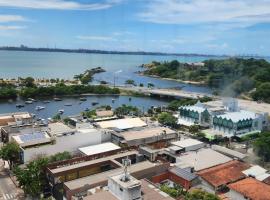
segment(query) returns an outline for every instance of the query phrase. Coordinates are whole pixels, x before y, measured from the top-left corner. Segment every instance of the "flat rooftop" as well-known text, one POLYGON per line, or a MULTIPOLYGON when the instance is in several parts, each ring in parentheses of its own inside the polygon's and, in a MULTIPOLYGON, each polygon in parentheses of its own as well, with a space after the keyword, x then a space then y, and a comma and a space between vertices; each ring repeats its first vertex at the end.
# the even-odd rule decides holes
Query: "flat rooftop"
MULTIPOLYGON (((270 113, 270 104, 264 103, 259 103, 255 101, 246 100, 240 99, 236 99, 238 100, 238 104, 241 109, 243 109, 251 111, 261 113, 265 113, 266 111, 269 115, 270 113)), ((206 102, 203 104, 213 107, 223 107, 223 103, 222 100, 215 100, 217 101, 212 101, 206 102)))
POLYGON ((52 123, 48 124, 48 131, 51 135, 58 136, 60 135, 72 133, 76 131, 77 130, 73 129, 66 125, 62 123, 58 122, 56 123, 52 123))
POLYGON ((127 151, 129 152, 120 153, 110 156, 102 158, 92 160, 78 163, 71 165, 66 166, 57 168, 51 170, 52 173, 55 174, 67 171, 74 169, 83 167, 98 163, 106 161, 113 160, 118 158, 125 157, 139 153, 136 151, 127 151))
MULTIPOLYGON (((174 200, 169 195, 161 191, 152 184, 149 182, 143 179, 139 181, 141 182, 141 188, 143 195, 142 194, 143 199, 148 200, 174 200)), ((102 191, 100 192, 93 194, 95 195, 90 195, 83 198, 85 200, 118 200, 113 194, 108 191, 102 191)))
POLYGON ((13 140, 19 145, 22 147, 24 147, 36 145, 50 142, 51 140, 50 136, 47 133, 43 132, 35 132, 33 133, 25 134, 12 136, 13 140))
POLYGON ((189 138, 190 139, 186 139, 177 141, 171 143, 172 145, 184 148, 196 145, 201 145, 204 143, 202 142, 201 141, 189 138))
POLYGON ((147 126, 147 124, 139 118, 123 118, 125 119, 120 119, 105 121, 97 122, 97 126, 98 125, 102 128, 106 129, 107 128, 116 128, 120 130, 130 129, 133 128, 138 127, 142 127, 147 126))
MULTIPOLYGON (((112 176, 119 173, 123 172, 123 169, 122 168, 119 168, 115 169, 101 173, 90 176, 85 177, 67 182, 64 183, 64 186, 70 190, 73 190, 81 188, 86 185, 98 185, 99 183, 106 182, 108 179, 108 177, 112 176)), ((132 164, 129 168, 129 173, 131 174, 140 171, 148 169, 157 165, 148 161, 145 161, 134 164, 132 164)))
POLYGON ((155 127, 153 128, 147 128, 142 130, 134 131, 128 131, 119 133, 119 135, 123 136, 123 138, 127 141, 135 140, 138 139, 149 138, 161 135, 162 134, 165 132, 167 133, 165 134, 171 134, 175 133, 175 131, 169 128, 165 127, 155 127))
POLYGON ((180 167, 180 168, 184 166, 194 167, 195 171, 198 171, 209 168, 228 162, 232 160, 232 159, 228 157, 209 148, 204 148, 195 152, 193 151, 187 152, 180 155, 176 160, 177 161, 176 165, 180 167))
POLYGON ((86 155, 93 155, 103 153, 105 152, 112 151, 120 149, 121 148, 113 143, 109 142, 106 143, 99 144, 97 145, 93 145, 85 147, 79 148, 79 151, 86 155))

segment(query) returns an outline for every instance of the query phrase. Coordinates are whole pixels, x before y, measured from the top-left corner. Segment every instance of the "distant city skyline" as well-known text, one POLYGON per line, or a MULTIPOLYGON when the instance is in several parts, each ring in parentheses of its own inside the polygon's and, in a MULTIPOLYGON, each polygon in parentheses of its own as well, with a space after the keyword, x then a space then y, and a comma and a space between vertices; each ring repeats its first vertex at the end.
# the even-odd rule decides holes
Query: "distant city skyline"
POLYGON ((213 1, 209 0, 68 0, 0 0, 0 46, 20 46, 21 44, 32 47, 66 48, 75 49, 80 48, 119 51, 136 51, 182 53, 211 54, 218 55, 253 54, 265 56, 270 56, 270 1, 264 0, 217 0, 213 1))

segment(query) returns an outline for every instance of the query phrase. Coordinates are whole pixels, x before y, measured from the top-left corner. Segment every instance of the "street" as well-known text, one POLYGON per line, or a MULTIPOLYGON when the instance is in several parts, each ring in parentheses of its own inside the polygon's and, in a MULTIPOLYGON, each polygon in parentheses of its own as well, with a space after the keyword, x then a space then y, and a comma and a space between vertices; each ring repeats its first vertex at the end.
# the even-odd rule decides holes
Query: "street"
POLYGON ((20 190, 17 188, 10 178, 8 174, 8 171, 4 165, 4 164, 3 160, 0 160, 0 200, 13 200, 18 199, 17 196, 18 195, 20 190))

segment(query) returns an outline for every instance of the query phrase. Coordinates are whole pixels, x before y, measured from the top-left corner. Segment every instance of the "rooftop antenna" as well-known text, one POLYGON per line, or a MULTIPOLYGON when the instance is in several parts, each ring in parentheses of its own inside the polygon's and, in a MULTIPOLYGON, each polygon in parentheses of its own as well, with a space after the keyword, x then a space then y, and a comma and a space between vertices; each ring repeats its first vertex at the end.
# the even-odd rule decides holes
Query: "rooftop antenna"
POLYGON ((122 160, 122 162, 124 166, 124 174, 122 178, 121 177, 121 181, 126 182, 130 180, 130 177, 128 172, 128 168, 131 164, 131 160, 127 157, 126 158, 122 160))

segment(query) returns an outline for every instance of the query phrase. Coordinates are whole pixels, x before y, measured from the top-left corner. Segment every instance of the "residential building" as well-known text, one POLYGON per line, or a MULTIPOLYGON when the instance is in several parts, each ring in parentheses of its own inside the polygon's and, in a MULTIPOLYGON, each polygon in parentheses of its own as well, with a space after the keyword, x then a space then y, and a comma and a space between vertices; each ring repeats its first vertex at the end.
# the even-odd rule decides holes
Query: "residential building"
POLYGON ((253 178, 249 177, 251 178, 247 178, 234 183, 229 184, 228 186, 230 189, 228 196, 231 200, 244 200, 248 199, 253 200, 270 200, 270 186, 253 178))
POLYGON ((124 144, 128 146, 138 146, 143 144, 147 144, 162 141, 169 141, 175 139, 177 139, 178 135, 175 131, 169 128, 165 127, 153 127, 151 128, 147 128, 139 130, 133 130, 121 132, 116 132, 112 133, 112 142, 113 142, 119 145, 124 144))
POLYGON ((242 171, 247 169, 250 168, 250 165, 246 163, 235 160, 231 161, 223 164, 203 170, 202 170, 197 173, 200 177, 201 182, 199 186, 201 188, 211 193, 225 192, 228 191, 227 185, 229 184, 245 178, 247 177, 242 171))
POLYGON ((182 149, 182 152, 195 151, 206 146, 205 143, 201 142, 201 141, 190 138, 189 139, 185 139, 177 141, 171 142, 171 145, 179 147, 182 149))

